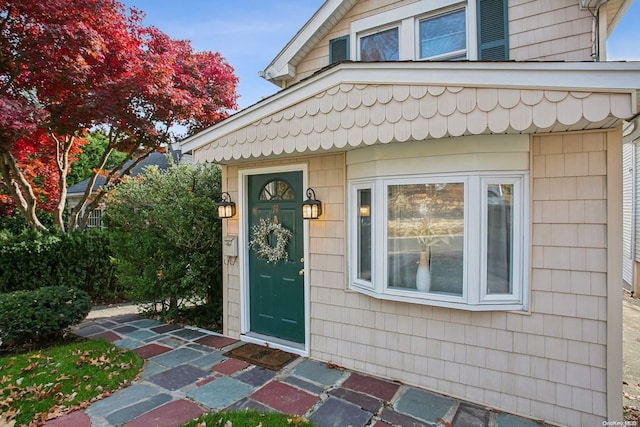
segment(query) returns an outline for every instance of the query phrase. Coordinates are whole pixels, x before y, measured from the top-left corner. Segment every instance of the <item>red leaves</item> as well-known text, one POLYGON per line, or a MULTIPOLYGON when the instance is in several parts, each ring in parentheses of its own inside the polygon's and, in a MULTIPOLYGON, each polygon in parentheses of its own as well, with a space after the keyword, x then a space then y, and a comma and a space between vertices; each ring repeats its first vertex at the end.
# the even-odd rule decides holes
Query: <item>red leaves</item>
MULTIPOLYGON (((39 189, 34 194, 21 183, 20 194, 10 194, 25 214, 30 204, 37 204, 61 212, 61 205, 55 202, 64 187, 73 152, 79 150, 80 136, 92 126, 105 126, 115 135, 111 147, 123 150, 132 147, 144 147, 146 151, 158 148, 170 139, 170 128, 177 124, 184 126, 190 134, 228 116, 229 110, 237 108, 236 79, 232 68, 217 52, 194 53, 189 42, 173 40, 155 28, 142 27, 140 11, 131 10, 127 16, 123 5, 115 0, 27 0, 19 2, 0 0, 0 106, 0 153, 9 153, 17 158, 30 186, 39 189)), ((7 170, 0 170, 4 182, 22 181, 7 170)))

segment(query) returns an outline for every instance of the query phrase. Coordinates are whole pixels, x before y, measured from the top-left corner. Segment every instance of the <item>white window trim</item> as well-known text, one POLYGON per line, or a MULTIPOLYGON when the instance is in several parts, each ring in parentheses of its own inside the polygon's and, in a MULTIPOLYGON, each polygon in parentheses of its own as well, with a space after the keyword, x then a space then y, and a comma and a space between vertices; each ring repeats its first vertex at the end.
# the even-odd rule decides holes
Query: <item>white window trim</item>
POLYGON ((350 229, 349 259, 351 266, 349 276, 350 289, 381 299, 462 309, 472 311, 524 311, 528 309, 529 283, 529 182, 528 173, 513 171, 503 172, 495 172, 443 174, 431 175, 425 174, 400 177, 387 177, 375 179, 357 179, 349 181, 350 203, 348 209, 348 218, 350 229), (418 182, 422 183, 437 182, 464 182, 465 187, 464 198, 465 207, 464 216, 463 290, 461 296, 421 293, 387 287, 388 261, 387 234, 387 186, 418 182), (478 191, 490 183, 505 183, 514 184, 514 225, 513 294, 488 295, 486 291, 486 258, 486 192, 478 191), (371 212, 372 216, 372 246, 381 249, 372 253, 372 279, 370 283, 357 279, 357 231, 354 222, 358 217, 358 206, 357 190, 372 188, 371 212), (482 215, 472 215, 471 212, 482 212, 482 215))
MULTIPOLYGON (((466 7, 467 37, 467 60, 477 60, 477 21, 476 2, 472 0, 420 0, 420 1, 361 19, 352 22, 350 29, 350 56, 352 60, 360 60, 360 37, 388 29, 395 26, 399 26, 399 60, 419 60, 417 27, 419 20, 427 17, 431 14, 435 15, 460 8, 466 7)), ((444 55, 433 58, 428 58, 429 60, 440 59, 450 55, 444 55)))
POLYGON ((373 29, 369 31, 363 32, 358 34, 357 47, 357 60, 360 61, 361 59, 361 51, 360 47, 362 38, 396 28, 398 28, 398 50, 399 60, 401 60, 403 53, 401 47, 402 46, 403 30, 402 32, 403 27, 398 23, 390 23, 384 26, 373 29))
MULTIPOLYGON (((371 280, 368 281, 358 278, 358 245, 359 243, 357 226, 350 227, 349 252, 350 265, 355 266, 349 270, 352 276, 350 282, 356 287, 372 291, 376 282, 376 267, 374 269, 375 253, 372 249, 371 260, 372 267, 371 270, 371 280)), ((376 203, 375 185, 373 181, 360 181, 354 183, 351 188, 350 200, 354 201, 353 207, 350 207, 355 222, 359 216, 359 210, 358 191, 363 190, 371 190, 371 195, 370 216, 372 223, 371 246, 373 248, 377 247, 376 233, 373 227, 373 222, 378 214, 373 208, 376 203)))
POLYGON ((428 60, 435 61, 458 57, 463 54, 467 60, 470 47, 469 35, 470 33, 469 23, 470 17, 468 4, 460 3, 435 12, 417 16, 414 21, 414 56, 416 60, 428 60), (422 58, 420 55, 421 42, 420 44, 420 25, 421 21, 427 20, 453 12, 461 10, 461 9, 465 9, 466 14, 465 19, 466 26, 465 49, 422 58))

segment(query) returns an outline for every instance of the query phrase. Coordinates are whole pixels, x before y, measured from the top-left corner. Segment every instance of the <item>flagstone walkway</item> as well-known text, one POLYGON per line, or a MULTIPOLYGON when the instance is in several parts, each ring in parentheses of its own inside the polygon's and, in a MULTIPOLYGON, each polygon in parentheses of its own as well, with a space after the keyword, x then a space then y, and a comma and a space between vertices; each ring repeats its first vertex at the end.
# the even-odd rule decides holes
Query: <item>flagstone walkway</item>
POLYGON ((347 370, 334 369, 323 363, 306 358, 298 358, 277 372, 224 356, 225 351, 242 344, 236 340, 200 329, 171 325, 143 318, 139 315, 128 314, 114 317, 86 321, 74 330, 75 334, 93 339, 104 338, 121 348, 130 349, 145 359, 145 365, 139 379, 134 384, 90 405, 85 411, 78 411, 48 422, 47 427, 123 426, 128 427, 175 427, 206 412, 227 409, 256 409, 260 411, 277 411, 306 417, 318 427, 332 426, 375 427, 397 426, 410 427, 442 425, 481 427, 540 427, 539 423, 512 415, 491 411, 485 408, 421 389, 347 370))

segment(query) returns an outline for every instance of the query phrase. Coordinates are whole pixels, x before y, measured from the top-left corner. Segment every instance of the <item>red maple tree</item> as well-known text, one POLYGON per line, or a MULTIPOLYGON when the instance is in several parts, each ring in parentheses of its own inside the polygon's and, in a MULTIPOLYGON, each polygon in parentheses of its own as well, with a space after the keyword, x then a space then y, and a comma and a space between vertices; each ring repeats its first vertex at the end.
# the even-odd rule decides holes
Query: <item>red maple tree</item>
POLYGON ((59 229, 74 229, 81 220, 79 215, 99 203, 104 193, 90 194, 95 180, 102 173, 109 183, 130 170, 149 154, 170 142, 172 126, 179 124, 192 133, 225 118, 230 110, 236 108, 236 79, 232 69, 220 55, 212 53, 194 53, 189 42, 173 40, 158 29, 143 27, 141 13, 133 8, 127 14, 124 6, 115 0, 24 0, 20 1, 0 0, 0 172, 4 189, 31 225, 37 228, 44 228, 37 218, 36 207, 44 207, 39 196, 46 194, 47 203, 57 202, 51 207, 59 229), (109 138, 109 145, 93 175, 83 200, 71 210, 66 228, 63 220, 66 198, 66 179, 73 157, 87 129, 101 127, 109 138), (104 172, 104 167, 111 152, 115 149, 128 152, 128 157, 116 168, 104 172), (47 181, 56 180, 57 192, 45 188, 27 177, 47 172, 47 181), (36 160, 43 163, 43 168, 35 173, 36 160), (129 168, 121 170, 129 160, 129 168), (26 158, 20 153, 31 153, 26 158))

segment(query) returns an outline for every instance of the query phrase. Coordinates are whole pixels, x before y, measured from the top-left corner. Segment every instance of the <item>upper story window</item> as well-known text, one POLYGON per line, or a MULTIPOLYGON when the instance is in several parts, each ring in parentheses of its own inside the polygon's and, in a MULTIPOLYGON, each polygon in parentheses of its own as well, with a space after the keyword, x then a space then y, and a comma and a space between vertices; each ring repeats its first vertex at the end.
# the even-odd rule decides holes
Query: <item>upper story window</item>
POLYGON ((399 30, 397 26, 396 27, 381 31, 368 35, 362 36, 360 39, 360 60, 365 61, 395 61, 399 60, 399 30))
POLYGON ((331 63, 346 59, 364 61, 426 60, 454 60, 458 59, 479 60, 508 60, 508 33, 507 0, 420 0, 408 5, 393 9, 351 22, 350 34, 329 41, 330 59, 331 63), (344 48, 344 42, 349 43, 349 49, 344 48))
POLYGON ((466 30, 466 8, 453 11, 419 20, 419 58, 421 59, 447 56, 450 58, 466 58, 467 43, 466 30))

